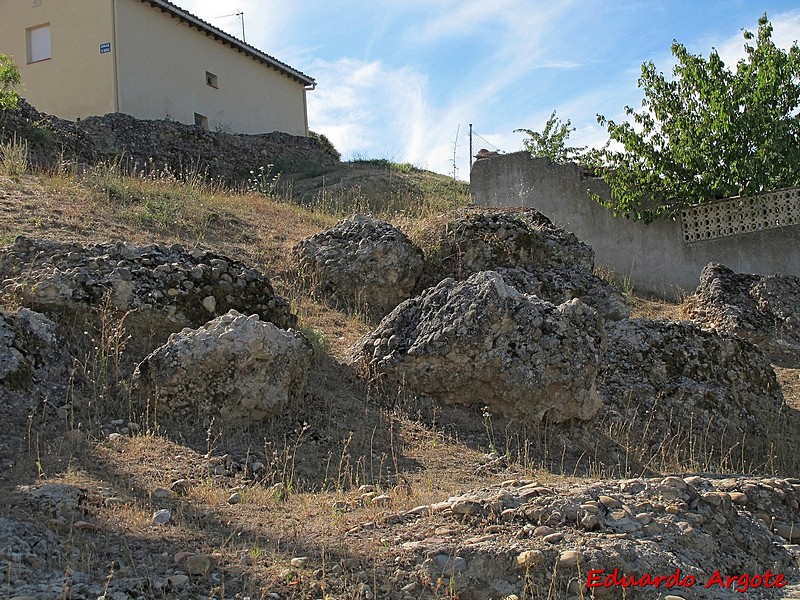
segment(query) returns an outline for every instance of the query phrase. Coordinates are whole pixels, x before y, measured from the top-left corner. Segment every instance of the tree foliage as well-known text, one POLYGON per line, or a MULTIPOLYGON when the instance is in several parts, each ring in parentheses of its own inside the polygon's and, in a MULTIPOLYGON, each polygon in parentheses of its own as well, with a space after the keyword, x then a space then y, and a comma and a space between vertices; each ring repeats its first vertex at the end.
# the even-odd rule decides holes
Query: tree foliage
POLYGON ((595 154, 595 160, 612 192, 610 207, 619 215, 651 221, 655 218, 674 214, 681 207, 723 197, 754 194, 762 191, 800 185, 800 50, 796 42, 785 52, 772 42, 772 26, 765 13, 759 20, 757 34, 743 31, 745 56, 731 72, 714 48, 707 59, 689 53, 684 46, 675 41, 671 51, 678 61, 669 80, 650 62, 643 64, 639 86, 645 93, 641 113, 626 106, 626 113, 634 121, 617 123, 598 114, 598 121, 608 129, 610 140, 622 146, 623 150, 605 149, 595 154))
POLYGON ((19 104, 19 97, 14 88, 20 84, 21 80, 19 70, 17 66, 10 57, 5 54, 0 54, 0 109, 11 110, 18 108, 19 104))
POLYGON ((569 119, 564 124, 557 117, 554 110, 541 133, 528 129, 517 129, 513 132, 521 132, 529 136, 523 142, 525 148, 533 158, 547 157, 555 162, 564 163, 577 159, 585 149, 584 147, 579 148, 566 146, 566 141, 574 130, 569 119))

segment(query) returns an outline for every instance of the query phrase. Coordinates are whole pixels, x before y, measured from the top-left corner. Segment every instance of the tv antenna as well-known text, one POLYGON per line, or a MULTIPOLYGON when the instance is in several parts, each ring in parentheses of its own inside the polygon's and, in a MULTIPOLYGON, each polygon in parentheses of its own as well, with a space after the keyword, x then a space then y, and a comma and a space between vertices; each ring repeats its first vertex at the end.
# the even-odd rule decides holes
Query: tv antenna
POLYGON ((244 11, 238 11, 238 12, 231 14, 220 16, 215 18, 218 19, 232 17, 236 17, 240 20, 242 29, 242 42, 246 42, 245 36, 245 32, 244 11))

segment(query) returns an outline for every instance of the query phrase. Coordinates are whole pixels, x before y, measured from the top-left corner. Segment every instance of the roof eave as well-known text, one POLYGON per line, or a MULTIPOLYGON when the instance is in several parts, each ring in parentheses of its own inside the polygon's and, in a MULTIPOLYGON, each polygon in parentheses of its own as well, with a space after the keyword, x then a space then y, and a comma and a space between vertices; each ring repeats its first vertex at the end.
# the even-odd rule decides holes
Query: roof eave
POLYGON ((168 12, 174 17, 192 26, 223 43, 228 45, 237 50, 289 77, 304 85, 308 89, 313 89, 317 86, 314 79, 250 45, 228 34, 166 0, 140 0, 141 2, 149 4, 154 7, 158 7, 164 12, 168 12))

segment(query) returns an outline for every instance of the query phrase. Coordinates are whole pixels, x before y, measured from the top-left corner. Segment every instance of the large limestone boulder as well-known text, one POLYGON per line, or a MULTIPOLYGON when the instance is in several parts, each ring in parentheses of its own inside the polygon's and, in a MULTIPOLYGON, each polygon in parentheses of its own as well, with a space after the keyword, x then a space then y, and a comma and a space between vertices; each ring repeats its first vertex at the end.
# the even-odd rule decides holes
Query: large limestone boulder
POLYGON ((356 214, 351 217, 297 244, 292 251, 301 274, 310 280, 318 292, 344 305, 361 309, 365 307, 371 316, 380 318, 411 296, 423 267, 423 256, 421 250, 414 245, 405 234, 390 224, 368 216, 356 214))
POLYGON ((426 267, 417 289, 421 290, 445 278, 465 279, 474 273, 487 270, 497 270, 520 291, 531 293, 556 304, 577 298, 596 309, 604 318, 614 320, 628 317, 629 311, 627 304, 617 288, 594 275, 594 252, 573 234, 554 226, 545 216, 532 209, 508 209, 488 212, 463 209, 457 216, 446 221, 432 221, 420 234, 426 248, 426 267))
POLYGON ((800 278, 795 276, 738 274, 721 264, 709 263, 702 271, 699 286, 686 302, 690 318, 704 328, 735 335, 760 347, 777 364, 792 368, 800 368, 800 278))
POLYGON ((770 456, 770 444, 779 440, 769 438, 784 430, 779 410, 782 404, 782 395, 774 372, 764 354, 752 344, 737 338, 703 330, 690 322, 674 322, 646 319, 634 319, 606 324, 608 346, 597 382, 597 390, 603 401, 604 408, 598 419, 616 430, 617 439, 629 435, 632 447, 639 445, 642 459, 655 460, 656 468, 669 466, 673 460, 686 461, 696 460, 698 468, 738 470, 764 464, 770 456))
POLYGON ((297 331, 280 329, 272 323, 261 321, 257 315, 246 316, 233 310, 198 329, 187 329, 171 335, 167 343, 154 351, 137 366, 133 379, 135 390, 155 400, 158 413, 176 418, 201 417, 207 422, 212 418, 228 423, 246 424, 272 418, 302 399, 313 353, 307 340, 297 331))
POLYGON ((557 306, 533 296, 523 294, 508 285, 498 272, 484 271, 472 275, 465 281, 445 280, 416 297, 401 304, 351 351, 351 356, 374 376, 384 377, 431 396, 446 404, 488 408, 490 412, 519 418, 529 423, 538 423, 545 419, 552 422, 592 418, 601 405, 594 386, 605 338, 602 320, 595 311, 576 299, 557 306))
POLYGON ((10 248, 0 250, 0 278, 4 292, 17 298, 23 305, 48 314, 85 316, 88 311, 106 308, 129 314, 126 320, 129 332, 161 344, 172 333, 186 327, 199 327, 209 320, 232 309, 259 316, 284 328, 296 326, 296 317, 291 314, 287 301, 276 294, 267 277, 237 261, 205 251, 188 251, 179 246, 141 246, 120 242, 87 245, 18 237, 10 248))

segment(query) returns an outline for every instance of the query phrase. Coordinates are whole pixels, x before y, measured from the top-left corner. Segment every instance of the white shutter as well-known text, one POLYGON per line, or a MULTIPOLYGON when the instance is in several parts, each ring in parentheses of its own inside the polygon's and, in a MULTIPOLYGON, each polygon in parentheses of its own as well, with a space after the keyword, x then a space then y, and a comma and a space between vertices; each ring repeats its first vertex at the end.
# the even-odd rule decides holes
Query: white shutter
POLYGON ((51 46, 50 25, 48 24, 28 30, 28 51, 29 63, 32 63, 51 58, 51 46))

